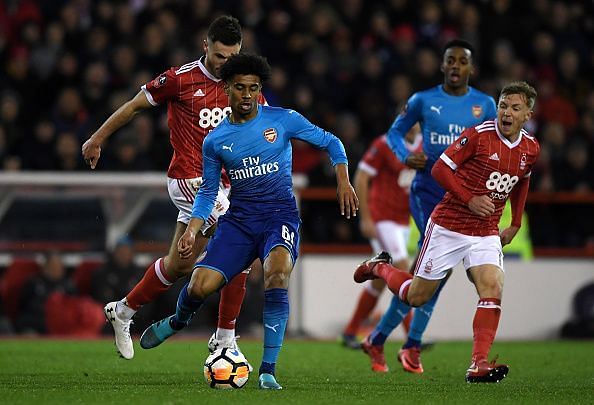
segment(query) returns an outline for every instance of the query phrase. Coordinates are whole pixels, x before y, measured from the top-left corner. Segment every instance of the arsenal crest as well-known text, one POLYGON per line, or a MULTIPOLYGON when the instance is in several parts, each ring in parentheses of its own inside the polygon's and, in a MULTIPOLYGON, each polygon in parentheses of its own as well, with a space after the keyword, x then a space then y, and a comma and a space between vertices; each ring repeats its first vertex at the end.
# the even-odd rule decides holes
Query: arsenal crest
POLYGON ((480 105, 476 105, 472 107, 472 113, 475 118, 480 118, 480 117, 482 114, 482 108, 480 105))
POLYGON ((276 141, 277 137, 277 132, 275 128, 268 128, 270 129, 266 129, 263 133, 264 138, 270 143, 274 143, 276 141))

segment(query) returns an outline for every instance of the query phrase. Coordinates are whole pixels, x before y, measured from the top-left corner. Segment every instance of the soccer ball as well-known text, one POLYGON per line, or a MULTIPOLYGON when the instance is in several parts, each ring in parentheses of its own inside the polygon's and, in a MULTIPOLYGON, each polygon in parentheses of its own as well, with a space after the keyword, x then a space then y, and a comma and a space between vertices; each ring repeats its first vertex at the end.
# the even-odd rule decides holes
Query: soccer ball
POLYGON ((204 378, 211 388, 224 389, 237 388, 241 388, 247 383, 249 376, 249 372, 248 363, 243 354, 238 349, 224 348, 216 350, 211 354, 207 358, 204 365, 204 378))

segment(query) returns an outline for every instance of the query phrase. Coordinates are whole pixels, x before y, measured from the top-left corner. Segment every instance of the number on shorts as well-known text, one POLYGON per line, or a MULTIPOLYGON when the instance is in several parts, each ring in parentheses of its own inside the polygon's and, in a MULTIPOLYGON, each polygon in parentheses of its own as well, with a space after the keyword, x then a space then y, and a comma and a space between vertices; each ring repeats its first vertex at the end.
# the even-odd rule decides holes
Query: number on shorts
POLYGON ((290 231, 288 227, 286 225, 282 225, 281 230, 281 235, 282 237, 288 245, 293 246, 294 242, 294 232, 290 231))

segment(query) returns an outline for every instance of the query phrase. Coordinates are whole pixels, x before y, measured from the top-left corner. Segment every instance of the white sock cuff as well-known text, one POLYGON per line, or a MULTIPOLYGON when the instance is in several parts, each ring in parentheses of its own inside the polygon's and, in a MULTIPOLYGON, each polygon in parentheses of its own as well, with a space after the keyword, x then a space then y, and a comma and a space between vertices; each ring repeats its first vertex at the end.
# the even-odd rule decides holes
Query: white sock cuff
POLYGON ((406 297, 403 297, 403 295, 405 288, 409 286, 412 282, 412 279, 408 279, 410 280, 406 280, 401 286, 399 290, 398 297, 399 297, 401 301, 406 302, 406 297))
POLYGON ((155 272, 159 280, 166 286, 170 286, 174 283, 169 282, 165 276, 164 277, 164 272, 165 270, 163 262, 164 262, 163 258, 159 258, 154 264, 155 270, 155 272))

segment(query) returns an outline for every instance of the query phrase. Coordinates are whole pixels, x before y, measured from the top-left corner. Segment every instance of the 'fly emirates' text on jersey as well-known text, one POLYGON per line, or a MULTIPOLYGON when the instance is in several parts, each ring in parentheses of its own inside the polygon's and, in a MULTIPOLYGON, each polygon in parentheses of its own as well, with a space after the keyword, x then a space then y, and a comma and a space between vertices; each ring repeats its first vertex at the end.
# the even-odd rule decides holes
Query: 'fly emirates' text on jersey
MULTIPOLYGON (((224 91, 224 82, 210 74, 203 63, 204 57, 179 67, 173 67, 141 87, 149 101, 154 106, 167 102, 168 110, 168 125, 170 132, 170 141, 174 151, 167 173, 168 177, 176 179, 189 179, 202 176, 202 147, 205 136, 222 121, 231 112, 228 103, 228 97, 224 91)), ((263 96, 258 102, 264 103, 263 96)))
MULTIPOLYGON (((396 157, 387 144, 386 136, 384 135, 375 139, 359 163, 358 168, 366 173, 371 177, 368 200, 369 210, 373 221, 389 220, 408 226, 409 222, 409 193, 411 184, 416 172, 405 165, 396 157)), ((421 151, 421 140, 417 138, 415 144, 406 146, 412 151, 421 151)))
POLYGON ((404 109, 397 117, 387 133, 388 144, 403 163, 411 152, 406 147, 404 138, 406 134, 415 123, 419 122, 422 130, 423 142, 423 152, 428 156, 424 170, 418 170, 414 182, 419 182, 429 188, 441 188, 431 176, 431 169, 439 157, 449 145, 455 142, 464 130, 496 117, 496 107, 493 98, 471 87, 465 95, 459 96, 450 95, 443 90, 443 85, 439 85, 430 89, 413 94, 409 99, 404 109))
POLYGON ((434 222, 452 231, 471 236, 499 235, 498 225, 505 203, 514 187, 522 178, 530 176, 531 170, 539 155, 540 147, 537 141, 522 129, 518 139, 513 143, 500 134, 495 121, 487 121, 464 132, 458 141, 447 149, 440 158, 452 169, 464 188, 474 195, 488 195, 495 206, 495 212, 487 217, 481 217, 471 212, 467 205, 448 192, 434 210, 431 217, 434 222))
POLYGON ((230 207, 229 212, 245 209, 247 213, 274 215, 271 210, 279 207, 291 209, 296 209, 296 204, 292 189, 292 149, 290 141, 293 138, 307 142, 328 152, 332 165, 347 162, 344 146, 336 136, 314 125, 297 112, 282 108, 263 106, 258 106, 258 113, 256 117, 244 123, 234 124, 227 118, 205 138, 203 149, 204 153, 204 164, 203 183, 194 202, 192 217, 206 219, 212 209, 217 194, 221 168, 224 167, 231 181, 230 207))

